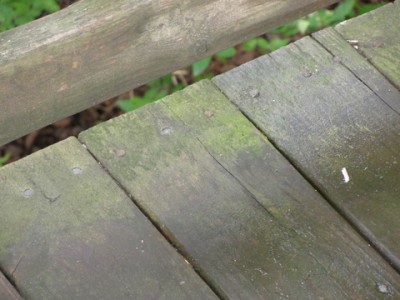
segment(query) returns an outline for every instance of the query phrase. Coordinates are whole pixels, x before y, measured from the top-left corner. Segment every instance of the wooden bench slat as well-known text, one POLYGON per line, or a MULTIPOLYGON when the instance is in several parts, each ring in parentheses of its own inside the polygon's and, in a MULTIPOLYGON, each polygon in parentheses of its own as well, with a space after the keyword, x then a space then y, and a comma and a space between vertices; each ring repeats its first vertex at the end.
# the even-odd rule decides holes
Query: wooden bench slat
POLYGON ((23 296, 29 299, 210 299, 217 299, 215 295, 185 261, 144 216, 112 179, 88 153, 74 137, 34 154, 28 158, 4 167, 0 171, 0 267, 12 279, 23 296))
POLYGON ((15 289, 1 272, 0 273, 0 299, 5 300, 23 300, 15 289))
MULTIPOLYGON (((379 97, 319 44, 310 38, 305 38, 291 45, 216 78, 215 82, 266 134, 281 151, 300 169, 309 177, 322 192, 391 262, 400 271, 400 220, 398 216, 400 212, 400 137, 400 116, 379 97), (257 90, 258 96, 252 97, 251 90, 257 90)), ((395 60, 391 64, 399 66, 399 61, 395 60)), ((376 80, 383 81, 379 75, 376 80)))
POLYGON ((400 115, 400 91, 383 76, 375 67, 370 64, 366 58, 361 55, 359 51, 358 51, 349 43, 336 31, 332 28, 327 28, 329 29, 322 30, 314 34, 313 37, 325 47, 329 52, 335 56, 336 61, 344 65, 372 90, 388 105, 400 115))
POLYGON ((386 297, 393 298, 400 296, 400 277, 324 200, 290 164, 276 150, 263 136, 220 92, 210 81, 203 81, 154 104, 99 125, 81 134, 79 138, 106 168, 134 198, 138 204, 162 229, 222 297, 233 299, 295 298, 300 299, 333 298, 337 299, 376 298, 384 296, 378 289, 386 288, 386 297))
MULTIPOLYGON (((400 16, 400 1, 398 0, 394 3, 390 3, 380 8, 362 16, 347 21, 337 25, 335 29, 347 40, 352 41, 357 44, 358 51, 363 55, 400 89, 400 68, 398 63, 400 58, 400 44, 399 40, 400 16)), ((397 100, 400 102, 400 98, 397 100)))
POLYGON ((154 79, 188 65, 199 59, 263 33, 277 26, 333 3, 338 0, 290 0, 286 1, 268 0, 186 0, 176 1, 154 0, 147 1, 135 0, 83 0, 65 9, 44 18, 0 34, 0 127, 8 130, 0 130, 0 146, 23 135, 113 97, 154 79))

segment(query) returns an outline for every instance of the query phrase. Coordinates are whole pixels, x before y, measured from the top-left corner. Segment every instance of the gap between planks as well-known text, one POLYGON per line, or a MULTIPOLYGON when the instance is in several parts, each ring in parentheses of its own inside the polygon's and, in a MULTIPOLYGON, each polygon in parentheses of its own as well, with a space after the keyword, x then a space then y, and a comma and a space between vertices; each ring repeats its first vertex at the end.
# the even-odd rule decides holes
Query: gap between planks
MULTIPOLYGON (((216 88, 234 105, 247 120, 253 124, 253 125, 271 144, 293 167, 322 197, 338 214, 342 218, 344 222, 348 223, 362 238, 367 244, 372 246, 375 250, 384 260, 388 262, 390 266, 400 274, 400 268, 393 262, 398 260, 394 255, 393 256, 390 252, 384 245, 377 245, 371 241, 373 241, 373 234, 366 228, 359 228, 361 224, 357 224, 357 219, 351 214, 342 209, 331 200, 326 193, 325 193, 320 189, 317 186, 307 174, 291 160, 289 156, 282 150, 279 147, 273 140, 269 138, 267 134, 253 121, 251 117, 246 114, 234 101, 231 101, 230 97, 218 86, 212 81, 211 81, 216 88)), ((369 89, 371 88, 361 80, 359 81, 364 84, 369 89)), ((384 101, 377 95, 383 102, 387 105, 385 101, 384 101)), ((359 78, 355 75, 354 75, 357 79, 359 78)), ((348 69, 344 64, 343 66, 348 69)), ((399 113, 394 110, 397 114, 399 113)), ((372 92, 376 94, 373 90, 372 92)))
POLYGON ((20 292, 15 284, 14 280, 13 280, 7 276, 5 272, 0 268, 0 298, 3 299, 1 297, 5 296, 4 300, 23 300, 23 299, 20 292))
MULTIPOLYGON (((233 102, 227 94, 222 90, 215 83, 211 81, 214 87, 235 106, 238 110, 259 132, 263 136, 268 140, 271 144, 286 160, 314 189, 318 193, 322 196, 322 197, 342 219, 344 222, 348 223, 367 244, 372 246, 379 255, 385 260, 400 274, 400 269, 398 269, 393 265, 392 260, 393 258, 383 249, 372 243, 370 237, 357 226, 354 217, 340 208, 340 207, 330 200, 326 193, 319 189, 307 174, 290 159, 290 157, 283 152, 261 129, 237 104, 233 102)), ((212 279, 203 272, 194 267, 191 256, 186 252, 184 246, 169 233, 168 228, 161 227, 143 208, 133 196, 99 160, 90 150, 83 141, 82 142, 78 136, 78 140, 87 151, 96 161, 129 198, 132 202, 161 234, 191 266, 196 273, 220 299, 228 299, 227 295, 222 294, 220 290, 215 287, 212 279)), ((240 180, 228 172, 238 183, 242 187, 244 186, 240 180)), ((360 79, 352 72, 356 78, 370 89, 372 89, 360 79)), ((262 206, 256 198, 252 197, 257 203, 262 206)), ((221 165, 216 158, 213 157, 216 162, 221 165)), ((377 95, 383 102, 387 105, 383 99, 377 95)), ((246 192, 249 192, 251 196, 253 195, 246 189, 246 192)), ((348 69, 343 63, 342 65, 347 69, 348 69)), ((270 214, 267 210, 266 214, 270 214)), ((328 51, 332 56, 332 53, 328 51)))
POLYGON ((216 296, 222 300, 228 300, 228 296, 221 293, 214 285, 211 279, 205 274, 199 270, 195 268, 189 255, 185 251, 183 246, 169 234, 168 228, 161 228, 146 212, 139 204, 133 196, 113 175, 90 150, 85 143, 82 142, 78 136, 78 141, 87 152, 99 165, 104 171, 117 185, 123 192, 139 210, 149 221, 154 227, 165 239, 177 252, 191 267, 194 271, 212 291, 216 296))
MULTIPOLYGON (((365 226, 362 223, 358 222, 356 217, 351 213, 341 209, 332 201, 330 201, 328 196, 324 197, 333 207, 348 220, 348 223, 370 244, 371 244, 378 253, 400 274, 400 263, 397 257, 391 253, 391 252, 383 243, 378 245, 372 241, 376 240, 375 235, 365 226)), ((377 92, 350 67, 344 61, 339 61, 340 65, 346 69, 379 99, 396 114, 400 116, 400 112, 389 103, 377 92)), ((398 90, 394 82, 372 63, 369 58, 364 55, 362 51, 358 51, 355 49, 357 54, 364 59, 366 63, 392 85, 392 88, 398 90)), ((337 57, 330 48, 313 35, 309 36, 334 58, 337 57)), ((334 28, 331 29, 346 43, 349 42, 334 28)))
MULTIPOLYGON (((400 116, 400 112, 394 108, 386 101, 371 87, 358 75, 349 67, 344 63, 341 61, 339 61, 340 65, 347 69, 352 74, 366 87, 373 93, 386 105, 394 112, 400 116)), ((395 84, 383 73, 374 65, 370 62, 370 61, 366 56, 362 55, 362 52, 357 51, 357 52, 360 56, 366 60, 366 63, 377 72, 391 84, 394 86, 392 87, 396 89, 396 88, 395 84)), ((328 47, 317 39, 312 35, 310 35, 311 38, 330 54, 331 54, 334 59, 336 56, 328 47)), ((335 29, 333 27, 332 29, 337 33, 335 29)))

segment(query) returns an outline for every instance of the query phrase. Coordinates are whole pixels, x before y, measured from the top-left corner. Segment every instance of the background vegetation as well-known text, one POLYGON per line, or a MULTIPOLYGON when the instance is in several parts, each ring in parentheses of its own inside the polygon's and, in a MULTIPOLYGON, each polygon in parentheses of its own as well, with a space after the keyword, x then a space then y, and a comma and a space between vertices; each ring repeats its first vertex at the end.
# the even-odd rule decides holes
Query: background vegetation
POLYGON ((45 14, 52 13, 60 9, 60 6, 56 0, 0 0, 0 31, 4 31, 12 28, 29 22, 45 14))

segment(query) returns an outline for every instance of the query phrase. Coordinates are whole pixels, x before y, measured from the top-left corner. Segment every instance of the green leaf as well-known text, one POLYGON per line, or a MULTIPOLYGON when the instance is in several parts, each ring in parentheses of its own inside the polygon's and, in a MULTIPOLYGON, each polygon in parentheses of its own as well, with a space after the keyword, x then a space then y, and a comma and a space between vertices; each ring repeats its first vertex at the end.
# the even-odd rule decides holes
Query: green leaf
POLYGON ((172 74, 169 74, 161 78, 161 80, 162 86, 166 87, 170 87, 172 84, 172 74))
POLYGON ((252 50, 256 49, 257 45, 258 47, 258 43, 257 39, 253 39, 249 40, 245 42, 244 43, 242 47, 243 51, 248 52, 252 51, 252 50))
POLYGON ((211 80, 215 75, 214 73, 210 72, 206 74, 201 78, 196 80, 197 81, 204 79, 207 79, 211 80))
POLYGON ((290 41, 288 38, 282 39, 277 38, 270 41, 270 47, 269 49, 271 52, 277 50, 282 47, 287 45, 290 41))
POLYGON ((360 4, 357 11, 360 15, 371 11, 376 9, 385 4, 383 3, 376 3, 372 4, 360 4))
POLYGON ((297 27, 300 33, 304 35, 307 31, 309 27, 310 23, 309 21, 304 19, 299 19, 297 23, 297 27))
POLYGON ((210 64, 212 60, 212 57, 207 57, 203 59, 198 61, 193 64, 192 65, 192 74, 195 78, 196 77, 204 73, 210 64))
POLYGON ((134 111, 132 110, 136 109, 136 105, 134 104, 133 103, 131 99, 123 99, 125 100, 121 100, 117 101, 117 106, 122 110, 125 112, 134 111))
POLYGON ((279 27, 272 31, 272 33, 278 33, 283 35, 286 37, 290 37, 295 35, 299 33, 299 31, 297 25, 297 21, 293 21, 285 25, 279 27))
POLYGON ((7 162, 10 158, 10 154, 8 153, 7 152, 4 156, 0 156, 0 167, 7 163, 7 162))
POLYGON ((226 49, 217 53, 216 56, 219 58, 226 59, 231 58, 235 56, 237 51, 236 50, 235 48, 229 48, 227 49, 226 49))
POLYGON ((270 44, 268 40, 264 38, 259 38, 255 39, 257 40, 257 46, 262 49, 267 50, 269 50, 270 46, 270 44))
POLYGON ((42 0, 43 9, 49 13, 52 13, 58 11, 60 9, 59 5, 56 0, 42 0))
POLYGON ((14 0, 10 1, 6 0, 0 0, 0 31, 7 30, 16 26, 24 24, 29 22, 35 19, 44 13, 52 13, 60 9, 57 0, 14 0))
POLYGON ((158 90, 154 88, 151 88, 149 89, 144 93, 143 98, 147 100, 151 101, 157 97, 158 91, 158 90))
POLYGON ((160 99, 168 95, 168 93, 166 90, 162 90, 154 88, 152 88, 145 92, 144 97, 143 95, 144 100, 148 101, 149 103, 160 99))
POLYGON ((178 85, 173 86, 172 91, 172 93, 179 91, 185 88, 184 84, 180 83, 176 84, 178 85))
POLYGON ((356 0, 344 0, 338 5, 334 11, 332 18, 332 21, 335 22, 340 22, 345 20, 347 16, 348 17, 351 16, 356 4, 356 0))
POLYGON ((122 109, 123 111, 127 112, 135 110, 147 104, 154 102, 155 100, 148 98, 135 96, 133 98, 125 100, 119 100, 117 103, 118 107, 122 109))
POLYGON ((147 85, 151 87, 152 88, 161 89, 165 87, 168 88, 172 83, 172 75, 170 74, 167 75, 161 78, 154 80, 150 81, 147 85))

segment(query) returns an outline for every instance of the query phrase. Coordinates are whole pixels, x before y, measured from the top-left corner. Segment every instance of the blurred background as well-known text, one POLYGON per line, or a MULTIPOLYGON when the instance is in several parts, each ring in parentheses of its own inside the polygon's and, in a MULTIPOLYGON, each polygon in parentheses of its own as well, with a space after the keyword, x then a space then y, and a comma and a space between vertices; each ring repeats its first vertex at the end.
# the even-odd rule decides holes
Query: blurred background
MULTIPOLYGON (((220 74, 260 56, 278 49, 306 35, 326 27, 334 25, 348 19, 375 9, 384 4, 393 1, 383 0, 344 0, 339 3, 277 28, 259 37, 247 41, 235 47, 226 49, 212 56, 201 60, 184 69, 179 70, 106 101, 101 104, 80 113, 64 119, 46 127, 31 133, 0 148, 0 166, 14 161, 66 138, 70 136, 76 136, 82 131, 99 123, 157 100, 173 92, 180 90, 194 82, 220 74)), ((55 12, 68 6, 80 0, 0 0, 0 32, 5 31, 55 12)), ((0 130, 7 130, 7 128, 1 128, 0 130)))

